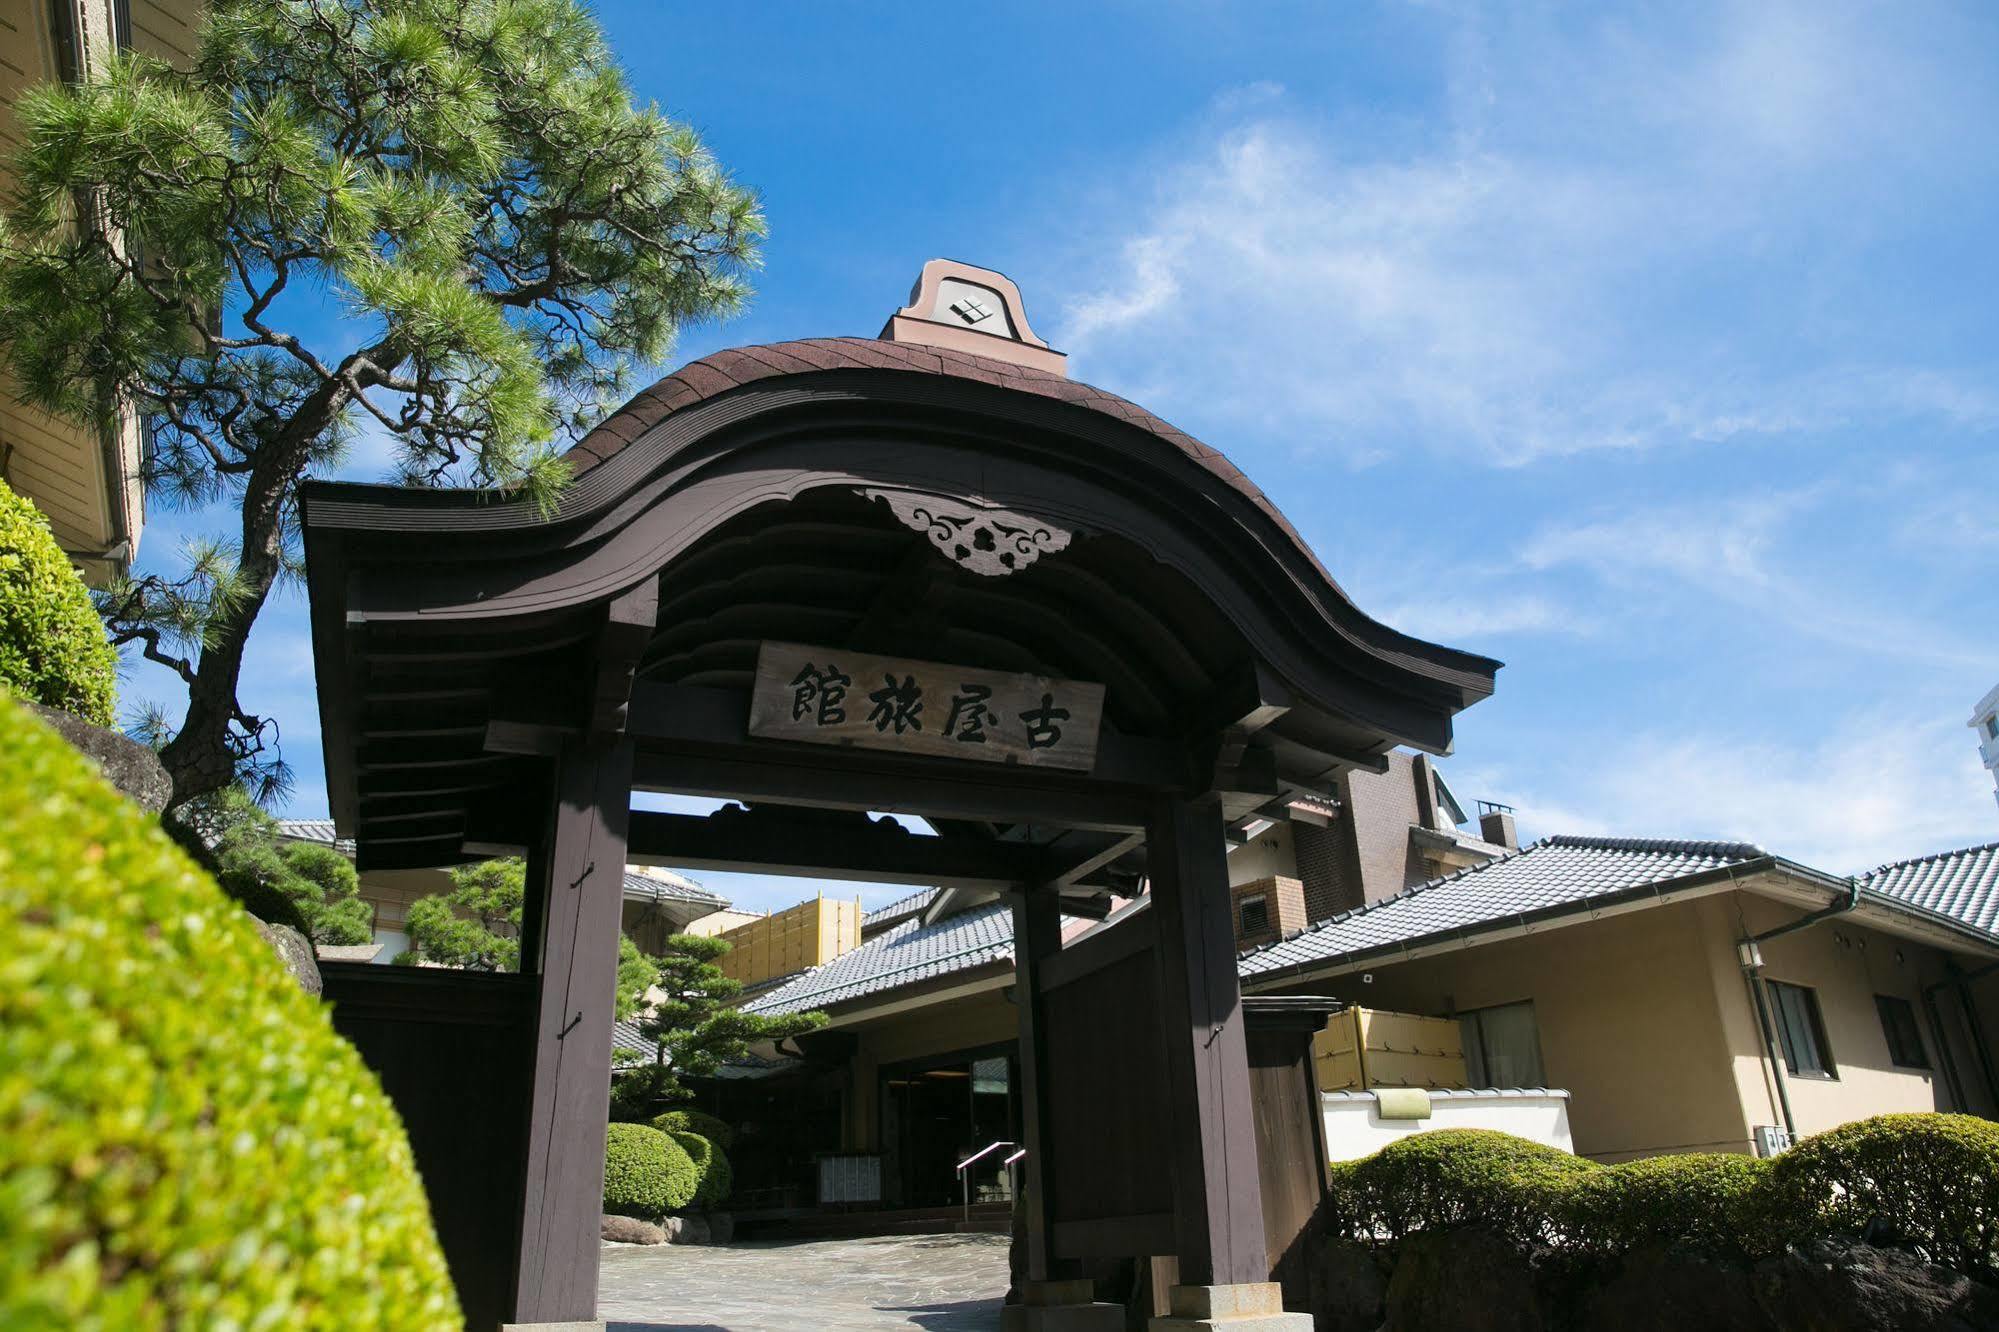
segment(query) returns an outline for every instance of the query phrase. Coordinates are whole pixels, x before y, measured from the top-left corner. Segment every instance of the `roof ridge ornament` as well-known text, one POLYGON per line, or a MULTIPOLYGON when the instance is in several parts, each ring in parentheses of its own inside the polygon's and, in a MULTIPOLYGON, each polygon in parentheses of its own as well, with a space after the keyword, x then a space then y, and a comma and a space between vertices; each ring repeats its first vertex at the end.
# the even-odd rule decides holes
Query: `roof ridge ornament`
POLYGON ((1066 355, 1052 349, 1029 328, 1019 288, 1002 273, 954 260, 938 258, 927 261, 911 291, 908 304, 890 317, 879 336, 884 341, 941 347, 1007 361, 1066 378, 1066 355))
POLYGON ((1055 554, 1067 548, 1074 534, 1047 521, 1012 510, 907 490, 869 488, 859 491, 865 499, 883 501, 902 524, 925 535, 941 554, 969 572, 990 577, 1006 576, 1032 565, 1044 554, 1055 554))

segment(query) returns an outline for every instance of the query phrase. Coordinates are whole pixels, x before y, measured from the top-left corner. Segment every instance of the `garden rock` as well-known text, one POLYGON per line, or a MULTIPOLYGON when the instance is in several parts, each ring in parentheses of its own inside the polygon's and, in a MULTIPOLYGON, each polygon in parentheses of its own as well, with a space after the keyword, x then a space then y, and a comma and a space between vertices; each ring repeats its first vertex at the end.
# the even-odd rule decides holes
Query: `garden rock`
POLYGON ((1310 1304, 1319 1332, 1374 1332, 1382 1323, 1388 1282, 1384 1264, 1372 1248, 1351 1242, 1334 1241, 1314 1246, 1309 1274, 1310 1304))
POLYGON ((670 1218, 664 1223, 670 1243, 679 1244, 700 1245, 711 1243, 711 1230, 706 1218, 697 1214, 670 1218))
POLYGON ((612 1242, 648 1245, 665 1244, 668 1236, 661 1226, 632 1217, 608 1214, 602 1216, 600 1236, 603 1240, 612 1242))
POLYGON ((1416 1332, 1423 1329, 1451 1329, 1455 1332, 1539 1332, 1553 1321, 1544 1317, 1537 1288, 1538 1253, 1526 1251, 1487 1229, 1472 1228, 1416 1234, 1404 1240, 1386 1294, 1386 1327, 1391 1332, 1416 1332))
POLYGON ((1820 1243, 1759 1263, 1755 1272, 1758 1300, 1780 1329, 1819 1332, 1961 1332, 1999 1327, 1999 1290, 1904 1251, 1861 1246, 1845 1247, 1820 1243))
POLYGON ((1745 1264, 1718 1260, 1688 1252, 1656 1248, 1632 1253, 1604 1281, 1581 1284, 1576 1300, 1575 1326, 1613 1328, 1631 1332, 1676 1332, 1696 1328, 1725 1328, 1751 1332, 1774 1332, 1780 1325, 1759 1305, 1757 1286, 1745 1264))
POLYGON ((115 788, 149 814, 157 815, 164 809, 171 792, 171 782, 153 750, 115 730, 95 725, 72 713, 24 699, 20 701, 73 748, 87 756, 115 788))
POLYGON ((276 953, 302 989, 309 995, 318 996, 323 993, 323 978, 317 966, 315 950, 310 942, 293 927, 266 923, 252 917, 251 921, 259 933, 276 953))

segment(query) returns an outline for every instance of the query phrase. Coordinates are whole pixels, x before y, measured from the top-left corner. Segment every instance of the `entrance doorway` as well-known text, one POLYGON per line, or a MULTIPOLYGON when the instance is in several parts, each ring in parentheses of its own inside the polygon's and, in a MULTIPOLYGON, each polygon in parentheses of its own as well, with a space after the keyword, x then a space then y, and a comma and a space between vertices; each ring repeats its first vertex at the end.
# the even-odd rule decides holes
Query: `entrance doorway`
MULTIPOLYGON (((1019 1142, 1022 1128, 1013 1092, 1017 1079, 1012 1051, 1002 1048, 884 1066, 879 1072, 885 1204, 916 1209, 954 1205, 966 1196, 956 1165, 994 1142, 1019 1142)), ((1013 1199, 1012 1170, 1004 1163, 1009 1151, 992 1152, 967 1167, 971 1203, 1008 1203, 1013 1199)))

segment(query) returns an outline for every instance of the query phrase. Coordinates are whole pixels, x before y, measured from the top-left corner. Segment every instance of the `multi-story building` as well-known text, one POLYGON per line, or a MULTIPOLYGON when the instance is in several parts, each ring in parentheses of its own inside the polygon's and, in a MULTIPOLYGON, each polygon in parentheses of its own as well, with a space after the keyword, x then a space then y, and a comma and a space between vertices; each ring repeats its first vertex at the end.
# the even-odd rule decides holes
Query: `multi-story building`
POLYGON ((1982 698, 1974 709, 1969 725, 1977 732, 1981 761, 1995 781, 1995 799, 1999 799, 1999 686, 1995 686, 1982 698))
MULTIPOLYGON (((138 413, 123 405, 112 412, 109 425, 100 428, 55 418, 22 400, 17 387, 0 374, 0 479, 33 501, 50 522, 56 538, 91 583, 100 583, 124 570, 137 551, 145 519, 140 473, 144 432, 138 413)), ((0 0, 0 159, 11 158, 22 142, 14 108, 22 93, 39 82, 87 78, 121 49, 134 49, 180 64, 192 58, 202 6, 197 0, 0 0)), ((12 179, 0 161, 0 193, 12 189, 12 179)))

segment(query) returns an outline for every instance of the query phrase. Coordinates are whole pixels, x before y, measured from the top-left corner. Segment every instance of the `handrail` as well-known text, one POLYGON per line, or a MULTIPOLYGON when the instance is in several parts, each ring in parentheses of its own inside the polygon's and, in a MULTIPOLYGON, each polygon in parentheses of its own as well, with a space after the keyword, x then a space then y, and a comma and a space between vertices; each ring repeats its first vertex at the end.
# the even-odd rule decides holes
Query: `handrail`
POLYGON ((966 1172, 968 1167, 999 1149, 1012 1147, 1017 1149, 1002 1161, 1001 1166, 1011 1172, 1012 1165, 1027 1154, 1027 1148, 1009 1140, 995 1140, 956 1165, 956 1169, 961 1181, 962 1213, 965 1224, 969 1226, 970 1217, 969 1176, 966 1172))
POLYGON ((956 1172, 961 1173, 970 1165, 999 1148, 1017 1146, 1009 1140, 995 1140, 964 1160, 959 1162, 955 1168, 956 1172))

